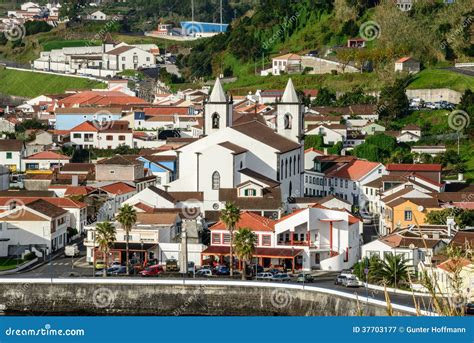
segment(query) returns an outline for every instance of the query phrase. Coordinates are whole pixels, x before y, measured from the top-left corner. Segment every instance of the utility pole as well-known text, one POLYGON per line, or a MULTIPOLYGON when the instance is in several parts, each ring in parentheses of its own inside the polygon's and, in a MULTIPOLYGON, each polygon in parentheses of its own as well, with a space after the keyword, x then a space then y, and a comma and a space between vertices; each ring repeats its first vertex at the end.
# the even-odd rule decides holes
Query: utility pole
POLYGON ((191 4, 192 8, 191 7, 192 13, 192 22, 194 22, 194 0, 191 0, 191 4))
POLYGON ((223 0, 220 0, 220 32, 222 32, 223 18, 223 0))

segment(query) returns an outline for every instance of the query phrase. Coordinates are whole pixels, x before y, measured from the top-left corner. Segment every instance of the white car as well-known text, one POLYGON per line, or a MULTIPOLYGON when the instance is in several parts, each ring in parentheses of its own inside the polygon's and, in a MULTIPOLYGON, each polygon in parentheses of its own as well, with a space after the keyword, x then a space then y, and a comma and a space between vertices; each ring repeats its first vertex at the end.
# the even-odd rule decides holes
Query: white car
POLYGON ((197 271, 195 275, 197 276, 208 277, 213 275, 211 270, 207 269, 202 269, 198 271, 197 271))
POLYGON ((257 273, 256 278, 258 280, 271 280, 273 278, 273 274, 268 272, 265 272, 261 273, 257 273))
POLYGON ((78 255, 79 253, 79 249, 77 244, 73 244, 65 247, 65 256, 70 257, 74 257, 78 255))

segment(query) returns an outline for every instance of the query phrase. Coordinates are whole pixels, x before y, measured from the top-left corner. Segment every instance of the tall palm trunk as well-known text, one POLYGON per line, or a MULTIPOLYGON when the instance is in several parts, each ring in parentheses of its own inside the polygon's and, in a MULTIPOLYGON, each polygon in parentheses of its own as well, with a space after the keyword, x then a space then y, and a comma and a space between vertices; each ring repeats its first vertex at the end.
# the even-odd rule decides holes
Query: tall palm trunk
POLYGON ((127 227, 125 231, 126 231, 126 257, 125 261, 126 263, 126 275, 129 275, 129 235, 130 229, 127 227))
POLYGON ((230 230, 229 228, 230 236, 230 244, 229 255, 230 271, 230 275, 232 278, 233 274, 233 228, 231 228, 230 230))
POLYGON ((108 263, 107 265, 108 259, 108 252, 104 252, 104 262, 103 277, 106 277, 107 275, 107 269, 108 263))
POLYGON ((242 260, 243 269, 242 272, 242 280, 246 280, 246 272, 247 262, 246 260, 242 260))

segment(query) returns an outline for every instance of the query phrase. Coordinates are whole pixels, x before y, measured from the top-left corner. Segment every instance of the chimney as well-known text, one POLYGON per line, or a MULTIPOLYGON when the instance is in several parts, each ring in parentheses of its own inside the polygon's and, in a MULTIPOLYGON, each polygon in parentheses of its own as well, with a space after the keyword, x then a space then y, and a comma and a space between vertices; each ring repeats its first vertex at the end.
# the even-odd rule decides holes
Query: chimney
POLYGON ((73 186, 78 186, 78 175, 72 175, 72 179, 71 184, 73 186))
POLYGON ((451 238, 452 233, 452 229, 453 229, 455 225, 455 221, 454 217, 447 217, 447 222, 448 234, 448 238, 451 238))
POLYGON ((463 173, 458 173, 458 181, 464 181, 464 177, 463 173))
POLYGON ((328 155, 328 148, 323 148, 324 155, 328 155))

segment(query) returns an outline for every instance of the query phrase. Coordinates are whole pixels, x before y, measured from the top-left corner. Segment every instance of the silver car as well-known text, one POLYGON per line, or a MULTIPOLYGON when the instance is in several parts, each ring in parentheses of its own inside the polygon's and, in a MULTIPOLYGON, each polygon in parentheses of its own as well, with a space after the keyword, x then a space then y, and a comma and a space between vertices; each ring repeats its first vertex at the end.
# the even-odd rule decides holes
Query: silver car
POLYGON ((256 275, 256 279, 259 280, 271 280, 273 278, 273 274, 269 272, 262 272, 264 273, 259 273, 256 275))
POLYGON ((342 282, 342 285, 346 287, 359 287, 360 285, 360 283, 358 279, 355 275, 351 275, 351 276, 344 278, 342 282))

